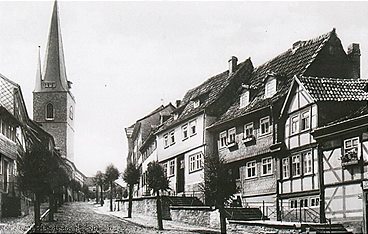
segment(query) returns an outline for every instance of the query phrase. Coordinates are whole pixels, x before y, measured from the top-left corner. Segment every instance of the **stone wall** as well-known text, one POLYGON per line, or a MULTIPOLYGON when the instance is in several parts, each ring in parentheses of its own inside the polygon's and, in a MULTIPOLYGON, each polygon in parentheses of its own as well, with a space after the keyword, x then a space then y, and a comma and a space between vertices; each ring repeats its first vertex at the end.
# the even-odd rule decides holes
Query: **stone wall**
POLYGON ((227 231, 237 233, 274 233, 285 234, 296 233, 298 232, 293 232, 297 229, 287 228, 279 229, 274 227, 270 227, 261 225, 249 225, 230 222, 227 226, 227 231))
MULTIPOLYGON (((147 216, 157 217, 156 208, 156 197, 144 197, 142 198, 133 198, 132 207, 132 214, 137 213, 147 216)), ((162 204, 162 209, 163 219, 169 220, 171 219, 170 214, 169 206, 165 200, 161 198, 162 204)), ((122 201, 121 199, 119 206, 120 210, 124 212, 128 212, 128 203, 129 205, 128 199, 123 199, 122 201)))
POLYGON ((218 228, 220 225, 220 218, 218 210, 214 210, 209 207, 185 207, 179 206, 181 207, 175 206, 177 207, 170 207, 171 218, 173 221, 177 221, 195 225, 210 227, 214 227, 218 228))

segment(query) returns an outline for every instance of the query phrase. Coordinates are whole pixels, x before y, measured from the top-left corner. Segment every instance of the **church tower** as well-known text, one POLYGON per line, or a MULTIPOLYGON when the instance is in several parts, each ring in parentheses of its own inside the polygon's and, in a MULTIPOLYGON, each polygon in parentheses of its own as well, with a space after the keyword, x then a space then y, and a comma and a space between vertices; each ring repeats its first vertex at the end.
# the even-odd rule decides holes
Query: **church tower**
POLYGON ((74 163, 74 154, 73 150, 74 140, 74 123, 75 99, 71 92, 71 86, 72 82, 68 81, 66 73, 61 33, 59 19, 57 2, 55 0, 51 21, 46 51, 45 62, 43 71, 41 73, 40 51, 36 79, 35 88, 33 92, 33 119, 38 123, 49 133, 54 137, 56 145, 60 150, 62 156, 74 163))

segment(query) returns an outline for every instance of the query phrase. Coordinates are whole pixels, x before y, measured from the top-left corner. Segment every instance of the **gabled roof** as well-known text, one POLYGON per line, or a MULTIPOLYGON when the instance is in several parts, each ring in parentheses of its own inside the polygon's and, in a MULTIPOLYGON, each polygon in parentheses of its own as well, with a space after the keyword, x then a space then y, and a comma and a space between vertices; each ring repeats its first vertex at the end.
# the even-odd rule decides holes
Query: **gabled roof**
POLYGON ((299 77, 299 79, 307 91, 312 97, 316 101, 361 101, 368 100, 368 94, 365 90, 368 84, 368 79, 352 79, 330 78, 302 77, 299 77))
POLYGON ((205 109, 218 100, 225 90, 229 85, 233 79, 239 75, 239 73, 245 69, 253 68, 250 58, 237 65, 237 70, 230 74, 228 70, 212 77, 208 79, 200 85, 194 88, 189 90, 185 95, 182 101, 180 106, 178 107, 177 112, 181 111, 177 119, 171 117, 159 128, 157 132, 161 132, 198 114, 204 111, 205 109), (200 106, 195 108, 194 105, 193 100, 195 100, 200 98, 201 102, 200 106))
POLYGON ((334 28, 332 31, 312 39, 304 41, 299 41, 293 44, 293 47, 265 63, 255 68, 249 81, 249 86, 252 87, 252 100, 248 106, 244 108, 239 108, 240 104, 239 97, 230 107, 210 128, 220 125, 224 123, 248 114, 268 106, 272 103, 284 98, 287 93, 295 75, 303 75, 315 60, 319 53, 332 36, 337 38, 336 33, 334 28), (264 81, 269 74, 276 76, 278 81, 277 88, 277 93, 271 98, 264 99, 264 81))

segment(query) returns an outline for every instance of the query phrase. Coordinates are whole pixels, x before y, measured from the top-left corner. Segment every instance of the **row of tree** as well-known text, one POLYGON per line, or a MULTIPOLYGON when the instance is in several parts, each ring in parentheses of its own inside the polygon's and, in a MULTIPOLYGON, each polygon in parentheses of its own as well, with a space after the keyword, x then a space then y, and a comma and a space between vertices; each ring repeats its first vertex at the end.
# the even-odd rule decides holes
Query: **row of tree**
MULTIPOLYGON (((219 210, 220 216, 221 233, 226 233, 226 222, 225 207, 232 196, 236 191, 236 186, 235 181, 224 159, 217 157, 208 157, 206 161, 204 169, 204 183, 200 186, 202 191, 205 195, 205 201, 206 205, 214 206, 219 210)), ((147 185, 156 196, 156 201, 158 228, 159 230, 163 230, 161 203, 160 191, 165 191, 170 189, 169 185, 169 181, 162 166, 158 162, 154 161, 148 164, 146 179, 147 181, 147 185)), ((123 176, 124 181, 128 184, 129 192, 128 218, 131 218, 132 210, 132 202, 134 185, 139 183, 140 175, 140 171, 134 164, 130 163, 125 170, 123 176)))
POLYGON ((72 193, 86 190, 86 187, 81 185, 79 182, 71 178, 71 174, 70 170, 63 159, 61 158, 59 153, 54 149, 50 149, 48 144, 39 140, 34 140, 31 144, 27 145, 25 152, 17 159, 18 171, 18 177, 17 177, 20 188, 23 193, 33 196, 34 206, 34 218, 35 226, 39 228, 40 222, 40 203, 47 198, 49 202, 49 219, 54 220, 54 214, 67 198, 67 188, 71 189, 72 193))

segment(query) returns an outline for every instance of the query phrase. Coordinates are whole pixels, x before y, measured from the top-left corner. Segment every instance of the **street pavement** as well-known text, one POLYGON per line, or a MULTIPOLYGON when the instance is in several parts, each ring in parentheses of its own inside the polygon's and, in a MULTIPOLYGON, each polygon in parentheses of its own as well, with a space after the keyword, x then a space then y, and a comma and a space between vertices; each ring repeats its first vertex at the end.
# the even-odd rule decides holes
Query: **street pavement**
POLYGON ((170 230, 158 231, 156 228, 143 226, 129 221, 127 219, 121 218, 105 213, 98 212, 93 204, 85 202, 75 202, 73 203, 67 203, 62 206, 55 215, 55 222, 51 222, 43 221, 41 226, 37 233, 142 233, 146 234, 155 233, 166 233, 170 234, 189 233, 210 233, 205 231, 198 231, 170 230))

